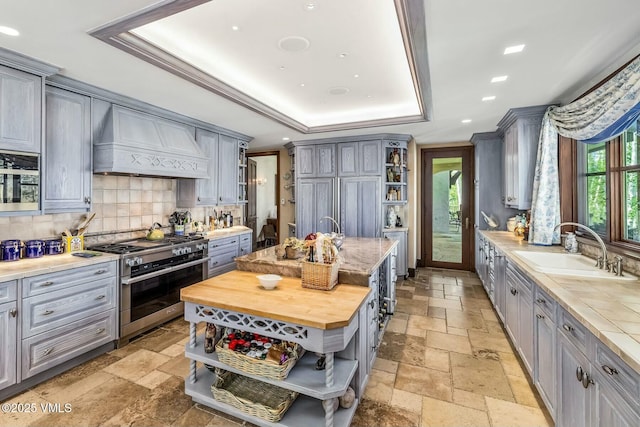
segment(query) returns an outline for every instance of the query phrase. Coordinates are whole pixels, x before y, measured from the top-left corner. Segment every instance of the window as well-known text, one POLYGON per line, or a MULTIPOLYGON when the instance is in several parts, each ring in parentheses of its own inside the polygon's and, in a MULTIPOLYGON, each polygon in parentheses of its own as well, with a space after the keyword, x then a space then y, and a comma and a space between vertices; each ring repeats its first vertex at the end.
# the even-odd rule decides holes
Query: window
POLYGON ((606 142, 595 144, 578 143, 579 162, 578 167, 578 185, 579 221, 587 225, 602 236, 606 240, 640 245, 640 209, 638 195, 640 187, 640 139, 638 133, 638 124, 637 122, 618 137, 606 142))

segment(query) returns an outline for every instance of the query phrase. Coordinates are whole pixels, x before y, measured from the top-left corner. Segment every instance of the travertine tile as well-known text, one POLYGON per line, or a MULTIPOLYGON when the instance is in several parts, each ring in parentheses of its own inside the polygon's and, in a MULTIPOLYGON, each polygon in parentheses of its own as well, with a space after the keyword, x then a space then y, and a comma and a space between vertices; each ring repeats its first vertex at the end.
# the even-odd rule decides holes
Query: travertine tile
POLYGON ((398 366, 398 362, 389 360, 383 359, 379 357, 376 357, 373 368, 380 371, 388 372, 394 374, 397 372, 398 366))
POLYGON ((393 407, 404 409, 408 411, 420 414, 422 410, 423 395, 417 394, 399 389, 394 389, 393 392, 391 402, 390 402, 393 407))
POLYGON ((489 397, 485 397, 489 416, 492 423, 495 426, 528 427, 552 427, 553 423, 546 418, 542 410, 538 408, 534 408, 519 404, 489 397))
POLYGON ((410 336, 414 336, 424 338, 426 337, 426 330, 417 328, 407 327, 406 334, 406 335, 410 336))
POLYGON ((537 408, 539 404, 537 400, 536 394, 531 384, 529 383, 528 378, 519 376, 507 376, 516 402, 520 404, 537 408))
POLYGON ((395 388, 414 393, 418 393, 426 396, 430 396, 441 400, 452 401, 451 376, 447 373, 432 369, 408 365, 400 363, 396 377, 395 388))
POLYGON ((424 362, 423 366, 429 368, 445 372, 450 372, 449 353, 450 352, 429 347, 426 347, 424 351, 424 362))
POLYGON ((488 359, 484 359, 463 354, 451 353, 451 368, 454 388, 460 389, 475 393, 498 398, 505 400, 514 400, 510 385, 499 361, 488 359))
POLYGON ((127 407, 119 412, 99 426, 102 427, 110 427, 131 426, 152 427, 156 427, 161 424, 161 422, 145 415, 132 410, 131 408, 127 407))
POLYGON ((160 371, 155 370, 151 372, 135 381, 136 384, 143 386, 150 389, 154 389, 155 388, 171 377, 171 375, 160 371))
POLYGON ((365 390, 364 397, 378 402, 387 403, 391 401, 396 375, 388 372, 372 369, 369 377, 369 381, 365 390))
POLYGON ((527 375, 524 370, 517 356, 512 352, 499 352, 500 359, 504 372, 509 376, 516 376, 524 378, 527 375))
POLYGON ((398 362, 402 361, 402 353, 407 337, 405 334, 400 334, 392 332, 385 332, 382 342, 381 342, 378 350, 377 357, 398 362))
POLYGON ((461 353, 470 354, 472 353, 471 346, 468 338, 466 337, 451 335, 434 331, 427 331, 427 346, 430 347, 461 353))
POLYGON ((461 427, 465 426, 474 427, 490 427, 491 425, 486 412, 452 403, 451 403, 427 397, 423 398, 422 415, 422 421, 421 425, 424 427, 461 427))
POLYGON ((468 332, 466 329, 462 329, 453 327, 447 327, 447 333, 453 335, 465 336, 466 337, 468 336, 468 332))
POLYGON ((11 398, 3 402, 3 404, 9 404, 9 411, 3 408, 0 419, 0 425, 7 426, 18 427, 29 426, 35 421, 49 416, 41 410, 41 405, 47 405, 48 401, 43 398, 33 391, 26 391, 11 398), (22 404, 22 410, 18 410, 18 404, 22 404), (28 408, 25 408, 24 404, 28 404, 28 408), (15 407, 15 411, 11 410, 15 407))
POLYGON ((167 356, 144 349, 140 349, 134 353, 110 365, 103 370, 106 372, 131 381, 135 381, 144 376, 163 364, 168 362, 171 358, 167 356))
POLYGON ((497 322, 498 318, 494 310, 493 309, 489 309, 482 308, 480 309, 483 318, 486 322, 487 320, 497 322))
POLYGON ((408 327, 413 328, 436 331, 441 332, 446 332, 446 320, 432 317, 417 315, 410 315, 408 322, 408 327))
POLYGON ((463 310, 459 300, 453 300, 437 298, 430 298, 429 302, 429 306, 438 307, 454 310, 463 310))
POLYGON ((446 309, 442 307, 439 307, 429 306, 427 313, 427 316, 430 317, 442 319, 446 319, 446 309))
POLYGON ((490 334, 485 332, 474 330, 469 330, 468 333, 471 344, 474 348, 489 349, 500 352, 513 352, 509 342, 506 337, 495 334, 490 334))
POLYGON ((185 346, 183 345, 178 344, 174 344, 170 346, 159 352, 162 354, 166 355, 170 357, 175 357, 180 355, 184 355, 185 351, 185 346))
POLYGON ((407 320, 403 320, 396 317, 392 317, 387 326, 387 331, 399 333, 405 333, 407 328, 407 320))
POLYGON ((43 384, 38 390, 39 394, 50 402, 67 403, 87 393, 91 393, 92 390, 110 380, 114 378, 114 376, 105 372, 99 371, 85 377, 81 377, 75 382, 66 385, 64 381, 51 381, 43 384))
POLYGON ((425 355, 424 351, 425 347, 425 338, 416 337, 407 335, 404 348, 402 352, 401 360, 400 361, 407 364, 419 366, 423 366, 425 362, 425 355))
POLYGON ((447 309, 447 326, 463 329, 471 329, 486 330, 484 323, 483 317, 479 313, 466 311, 459 311, 455 310, 447 309))
POLYGON ((157 370, 182 378, 186 377, 189 373, 190 369, 190 360, 183 356, 178 356, 171 359, 165 363, 157 367, 157 370))
POLYGON ((459 389, 454 387, 453 392, 453 399, 454 403, 479 410, 486 411, 486 406, 484 396, 480 394, 474 393, 464 390, 459 389))
POLYGON ((420 415, 416 413, 403 409, 395 408, 389 404, 373 401, 365 398, 360 402, 355 415, 351 423, 350 427, 416 427, 420 426, 420 415))
POLYGON ((193 406, 192 398, 184 393, 184 379, 175 377, 170 378, 152 390, 148 391, 147 395, 139 398, 132 404, 131 408, 135 411, 146 415, 162 422, 162 424, 171 424, 193 406))

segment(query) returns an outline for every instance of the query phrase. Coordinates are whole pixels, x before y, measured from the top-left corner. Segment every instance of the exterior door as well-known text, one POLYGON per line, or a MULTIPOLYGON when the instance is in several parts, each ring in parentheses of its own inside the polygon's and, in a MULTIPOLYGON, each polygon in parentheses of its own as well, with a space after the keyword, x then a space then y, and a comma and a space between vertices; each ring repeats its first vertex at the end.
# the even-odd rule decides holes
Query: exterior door
POLYGON ((473 146, 432 149, 422 150, 422 236, 422 257, 426 266, 466 270, 473 270, 473 234, 472 219, 473 205, 473 146))

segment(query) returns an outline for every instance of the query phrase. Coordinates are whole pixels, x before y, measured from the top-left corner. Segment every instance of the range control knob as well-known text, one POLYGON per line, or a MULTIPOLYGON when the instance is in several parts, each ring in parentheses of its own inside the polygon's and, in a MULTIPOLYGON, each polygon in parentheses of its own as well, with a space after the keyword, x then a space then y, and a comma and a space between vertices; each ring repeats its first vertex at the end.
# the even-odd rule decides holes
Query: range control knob
POLYGON ((205 244, 197 244, 196 246, 197 250, 203 250, 205 249, 207 245, 205 244))
POLYGON ((182 253, 188 254, 192 252, 192 248, 190 247, 187 247, 183 248, 184 252, 182 253))
POLYGON ((182 250, 180 249, 182 248, 174 248, 176 249, 172 249, 172 253, 174 256, 178 256, 183 254, 182 250))

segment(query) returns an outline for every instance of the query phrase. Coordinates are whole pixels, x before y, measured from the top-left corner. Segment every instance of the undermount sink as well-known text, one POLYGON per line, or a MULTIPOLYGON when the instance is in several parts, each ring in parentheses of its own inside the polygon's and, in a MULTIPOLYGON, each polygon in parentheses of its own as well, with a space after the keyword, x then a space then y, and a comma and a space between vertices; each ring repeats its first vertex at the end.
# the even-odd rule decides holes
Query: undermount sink
POLYGON ((618 276, 605 270, 595 267, 595 261, 592 259, 580 254, 575 254, 551 252, 521 251, 514 251, 514 253, 536 271, 551 274, 574 276, 603 279, 626 280, 637 280, 637 277, 623 271, 623 276, 618 276))

